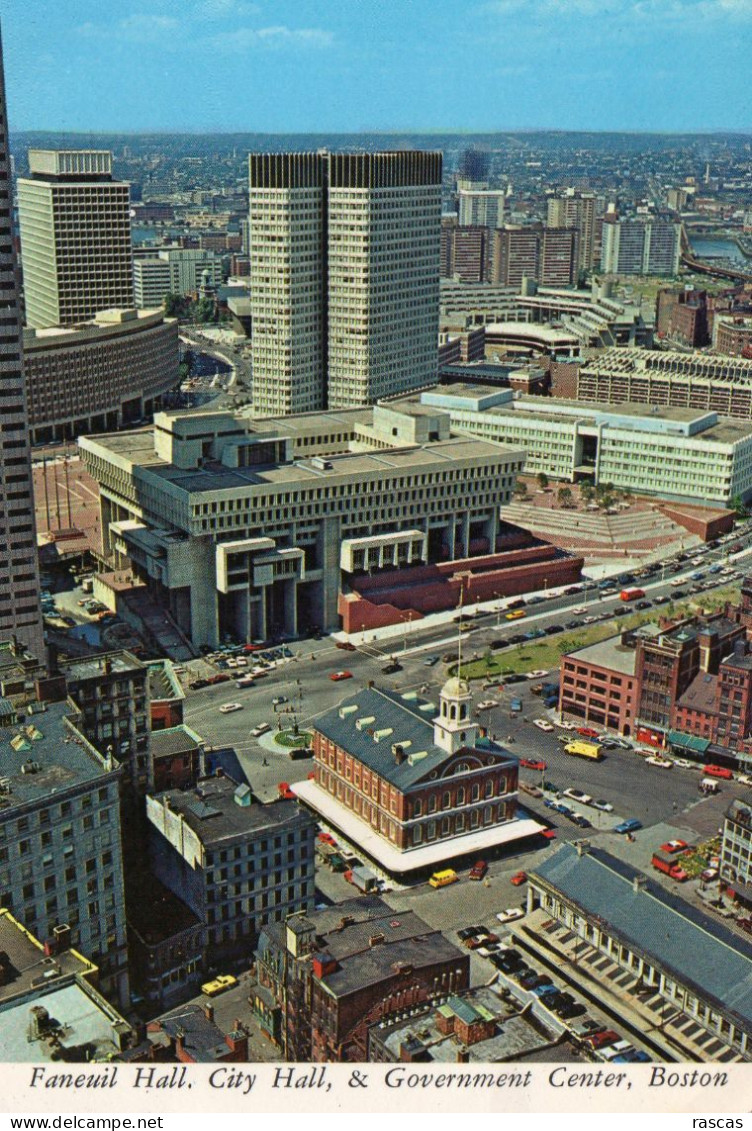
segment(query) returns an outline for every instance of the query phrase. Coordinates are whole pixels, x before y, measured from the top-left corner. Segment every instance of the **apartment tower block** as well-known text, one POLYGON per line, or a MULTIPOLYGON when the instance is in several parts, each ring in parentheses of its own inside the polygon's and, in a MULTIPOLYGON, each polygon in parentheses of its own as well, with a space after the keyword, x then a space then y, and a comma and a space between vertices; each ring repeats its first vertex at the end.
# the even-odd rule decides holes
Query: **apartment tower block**
POLYGON ((403 151, 371 154, 250 154, 249 240, 255 412, 259 417, 329 409, 350 408, 373 403, 379 398, 432 383, 437 373, 441 186, 441 153, 403 151))

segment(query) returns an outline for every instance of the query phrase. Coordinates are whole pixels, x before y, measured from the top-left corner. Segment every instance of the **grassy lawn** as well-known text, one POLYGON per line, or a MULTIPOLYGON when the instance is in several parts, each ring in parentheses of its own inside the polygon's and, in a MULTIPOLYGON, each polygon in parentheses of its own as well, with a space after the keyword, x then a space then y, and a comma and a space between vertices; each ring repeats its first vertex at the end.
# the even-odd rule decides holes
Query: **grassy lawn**
POLYGON ((274 737, 274 742, 286 748, 309 747, 312 741, 312 736, 310 732, 300 731, 296 733, 291 729, 278 732, 274 737))
MULTIPOLYGON (((740 588, 738 584, 707 594, 698 594, 694 598, 664 605, 652 610, 606 621, 548 637, 543 637, 498 651, 488 651, 482 656, 463 662, 461 666, 461 676, 468 680, 493 678, 503 674, 522 673, 536 669, 558 672, 561 655, 583 648, 640 625, 657 620, 657 613, 677 618, 695 613, 701 608, 709 612, 720 609, 726 601, 738 599, 740 588)), ((449 668, 449 674, 456 674, 456 664, 449 668)))

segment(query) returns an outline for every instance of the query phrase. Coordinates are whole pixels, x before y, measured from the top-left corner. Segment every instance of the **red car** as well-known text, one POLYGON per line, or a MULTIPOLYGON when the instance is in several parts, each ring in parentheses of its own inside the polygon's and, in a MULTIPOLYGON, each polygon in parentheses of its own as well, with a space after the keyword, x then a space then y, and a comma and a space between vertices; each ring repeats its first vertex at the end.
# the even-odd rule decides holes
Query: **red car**
POLYGON ((660 850, 665 853, 671 855, 685 852, 689 847, 686 841, 675 839, 662 844, 660 850))
POLYGON ((335 838, 328 832, 322 832, 318 834, 318 838, 319 842, 326 844, 332 845, 336 844, 335 838))
POLYGON ((511 877, 511 881, 512 885, 517 886, 524 884, 527 880, 527 876, 524 871, 520 871, 511 877))
POLYGON ((556 831, 553 829, 546 829, 541 832, 542 837, 548 840, 552 840, 556 838, 556 831))
POLYGON ((604 1031, 593 1034, 584 1038, 583 1042, 590 1045, 591 1048, 598 1049, 606 1047, 612 1043, 619 1040, 619 1034, 609 1029, 604 1031))
POLYGON ((296 796, 290 788, 289 782, 280 782, 278 785, 278 793, 279 799, 290 800, 295 800, 296 796))
POLYGON ((729 769, 716 765, 712 764, 704 766, 703 772, 706 776, 720 778, 726 780, 733 780, 733 772, 729 769))
POLYGON ((231 681, 231 675, 224 673, 219 673, 208 678, 207 682, 211 685, 215 685, 231 681))
POLYGON ((576 733, 581 736, 585 738, 589 738, 594 739, 598 737, 599 733, 598 731, 586 726, 577 728, 576 733))
POLYGON ((486 862, 482 860, 480 860, 475 863, 470 871, 469 876, 470 880, 480 881, 484 878, 488 871, 488 866, 486 862))
POLYGON ((353 652, 357 650, 355 645, 348 641, 336 641, 335 646, 340 649, 353 652))
POLYGON ((338 671, 338 672, 331 673, 329 677, 331 680, 336 682, 352 678, 352 673, 349 671, 338 671))
POLYGON ((545 771, 547 768, 547 764, 545 761, 538 759, 532 759, 524 758, 520 760, 520 765, 523 767, 538 771, 545 771))

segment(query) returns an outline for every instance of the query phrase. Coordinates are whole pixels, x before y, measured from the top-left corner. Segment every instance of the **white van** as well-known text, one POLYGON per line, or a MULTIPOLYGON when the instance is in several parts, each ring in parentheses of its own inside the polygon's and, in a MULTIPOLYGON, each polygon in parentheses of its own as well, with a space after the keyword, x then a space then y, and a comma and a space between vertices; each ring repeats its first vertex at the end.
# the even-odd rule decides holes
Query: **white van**
POLYGON ((271 725, 268 723, 262 723, 257 726, 251 730, 250 734, 254 737, 259 737, 264 734, 271 730, 271 725))
POLYGON ((704 794, 715 794, 719 792, 719 786, 717 781, 713 778, 706 778, 701 779, 698 788, 704 794))

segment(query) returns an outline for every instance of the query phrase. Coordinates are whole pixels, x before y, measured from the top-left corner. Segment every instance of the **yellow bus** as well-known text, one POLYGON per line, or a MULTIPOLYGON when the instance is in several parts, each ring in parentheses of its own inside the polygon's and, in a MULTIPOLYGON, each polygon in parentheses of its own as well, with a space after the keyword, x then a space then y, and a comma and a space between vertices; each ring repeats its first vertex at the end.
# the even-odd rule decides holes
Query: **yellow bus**
POLYGON ((599 745, 587 742, 575 740, 566 744, 564 748, 565 753, 572 755, 581 757, 592 760, 599 761, 603 760, 604 756, 599 745))
POLYGON ((454 870, 450 869, 434 873, 430 878, 428 882, 430 886, 437 888, 457 882, 459 878, 454 870))

